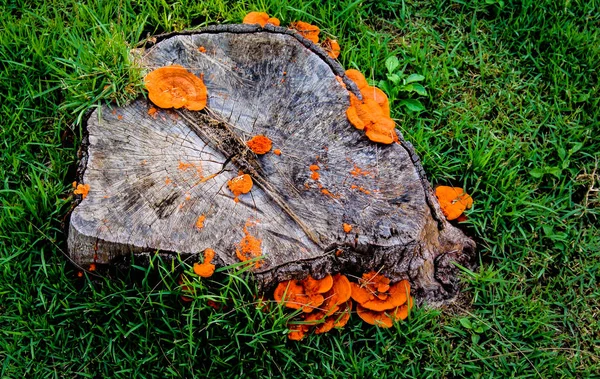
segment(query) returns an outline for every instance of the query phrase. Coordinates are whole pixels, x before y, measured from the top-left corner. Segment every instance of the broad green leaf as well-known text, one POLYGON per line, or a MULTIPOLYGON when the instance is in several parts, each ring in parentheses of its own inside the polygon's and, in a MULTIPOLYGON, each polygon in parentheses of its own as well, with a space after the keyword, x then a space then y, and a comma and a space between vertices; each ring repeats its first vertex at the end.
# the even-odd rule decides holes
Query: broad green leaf
POLYGON ((399 102, 401 104, 399 105, 404 105, 408 110, 416 112, 423 111, 425 108, 419 100, 415 99, 404 99, 399 102))
POLYGON ((550 174, 556 176, 554 177, 560 178, 562 173, 562 169, 558 167, 547 167, 546 170, 546 172, 550 174))
POLYGON ((397 57, 395 56, 392 56, 388 57, 385 63, 387 69, 390 74, 394 72, 399 65, 399 61, 397 57))
POLYGON ((405 79, 405 84, 409 84, 410 83, 423 81, 425 78, 424 76, 417 74, 412 74, 405 79))
POLYGON ((472 324, 468 318, 460 318, 459 321, 463 327, 467 329, 471 329, 473 328, 472 324))
POLYGON ((387 76, 388 80, 389 80, 395 84, 399 84, 401 79, 399 75, 395 74, 388 74, 387 76))
POLYGON ((535 178, 540 178, 545 174, 545 170, 540 168, 535 168, 531 170, 530 170, 529 174, 535 178))
POLYGON ((427 96, 427 92, 425 88, 421 84, 417 83, 413 83, 412 85, 413 87, 413 91, 422 96, 427 96))

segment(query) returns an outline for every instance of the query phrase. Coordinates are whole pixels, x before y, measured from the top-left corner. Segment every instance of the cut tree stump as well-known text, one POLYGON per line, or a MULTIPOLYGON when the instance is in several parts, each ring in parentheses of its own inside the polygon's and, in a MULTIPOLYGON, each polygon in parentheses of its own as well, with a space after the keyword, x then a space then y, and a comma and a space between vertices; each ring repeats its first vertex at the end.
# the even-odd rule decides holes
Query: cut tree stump
POLYGON ((252 269, 262 289, 268 289, 278 282, 311 274, 315 279, 336 271, 357 275, 375 269, 393 280, 409 279, 417 301, 438 304, 454 297, 459 291, 457 263, 470 268, 474 258, 474 242, 445 220, 412 146, 399 135, 399 143, 388 145, 373 143, 347 121, 345 112, 349 105, 349 90, 361 96, 338 63, 330 58, 318 46, 287 29, 273 26, 228 25, 209 27, 199 31, 165 36, 142 54, 141 63, 147 71, 173 64, 181 65, 203 79, 208 89, 208 107, 201 111, 162 110, 150 116, 151 103, 143 98, 119 108, 102 107, 93 112, 87 121, 87 135, 80 170, 80 182, 90 185, 90 191, 71 214, 68 242, 71 258, 79 264, 108 263, 121 256, 147 252, 189 255, 213 248, 217 266, 239 263, 236 253, 245 237, 260 240, 261 258, 252 269), (253 155, 244 145, 251 137, 262 134, 270 138, 282 154, 253 155), (251 175, 255 186, 236 202, 226 183, 241 172, 251 175))

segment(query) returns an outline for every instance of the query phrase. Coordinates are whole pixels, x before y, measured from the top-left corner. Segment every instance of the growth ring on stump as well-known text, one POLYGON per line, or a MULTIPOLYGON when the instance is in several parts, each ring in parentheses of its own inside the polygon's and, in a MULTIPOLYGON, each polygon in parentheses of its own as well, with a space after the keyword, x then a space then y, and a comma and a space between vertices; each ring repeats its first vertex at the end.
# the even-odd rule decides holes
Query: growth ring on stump
POLYGON ((458 291, 457 269, 453 261, 469 267, 474 255, 474 242, 445 220, 412 146, 399 135, 399 142, 387 146, 371 142, 348 122, 345 112, 349 105, 349 90, 359 94, 352 82, 344 76, 344 69, 317 46, 288 29, 270 26, 233 25, 209 27, 198 32, 168 35, 143 53, 142 63, 148 70, 178 64, 204 80, 208 93, 207 108, 196 113, 185 109, 149 111, 154 105, 142 98, 120 108, 99 108, 87 119, 87 139, 80 168, 80 181, 91 186, 88 194, 72 212, 68 239, 70 256, 79 264, 108 263, 119 256, 145 252, 199 254, 209 247, 217 253, 213 261, 222 266, 239 262, 238 255, 253 252, 261 255, 252 268, 262 288, 268 288, 279 281, 311 275, 316 278, 339 271, 358 275, 375 269, 394 281, 409 278, 416 299, 435 303, 452 298, 458 291), (233 195, 227 183, 242 173, 250 175, 254 185, 248 194, 233 195), (256 135, 268 136, 273 145, 271 152, 257 156, 246 147, 246 142, 256 135))

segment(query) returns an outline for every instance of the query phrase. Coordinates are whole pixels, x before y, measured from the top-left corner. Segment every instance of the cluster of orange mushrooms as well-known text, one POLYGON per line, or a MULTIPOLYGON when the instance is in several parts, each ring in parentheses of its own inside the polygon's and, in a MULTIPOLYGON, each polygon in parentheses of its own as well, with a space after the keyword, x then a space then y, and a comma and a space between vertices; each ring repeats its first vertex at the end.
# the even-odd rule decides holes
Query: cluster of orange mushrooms
MULTIPOLYGON (((318 281, 310 276, 300 280, 290 280, 279 283, 274 292, 274 299, 285 307, 301 311, 289 325, 290 332, 288 336, 291 340, 300 340, 313 329, 316 335, 344 327, 349 320, 354 306, 358 316, 367 323, 385 328, 392 328, 393 322, 406 319, 413 304, 408 280, 402 280, 392 284, 390 279, 372 270, 351 282, 344 274, 327 275, 318 281)), ((349 122, 359 130, 364 130, 367 138, 377 143, 388 144, 398 141, 394 122, 391 118, 388 98, 381 89, 369 85, 363 74, 355 69, 346 70, 346 76, 356 84, 362 96, 362 100, 349 91, 350 105, 346 112, 349 122)), ((148 98, 159 108, 184 108, 194 111, 204 110, 207 102, 207 90, 202 79, 181 66, 174 65, 155 69, 145 77, 145 85, 148 91, 148 98)), ((462 219, 464 210, 472 206, 473 200, 462 188, 439 186, 434 190, 442 210, 448 220, 462 219)), ((236 255, 241 261, 256 260, 261 254, 261 241, 250 234, 248 227, 253 226, 247 223, 244 228, 245 237, 236 249, 236 255)), ((228 187, 237 203, 240 195, 248 193, 254 184, 250 175, 241 173, 236 177, 228 181, 228 187)), ((211 248, 204 250, 204 262, 194 264, 193 272, 204 279, 212 276, 216 268, 212 261, 216 254, 211 248)), ((289 26, 314 44, 319 44, 319 27, 297 20, 289 26)), ((242 21, 247 24, 257 24, 264 28, 268 23, 279 27, 280 21, 264 12, 250 12, 242 21)), ((248 141, 247 146, 258 155, 266 154, 272 150, 272 141, 264 135, 257 135, 248 141)), ((340 55, 340 47, 337 41, 328 38, 321 42, 321 46, 334 60, 340 55)), ((74 194, 80 194, 85 198, 90 187, 78 184, 74 194)), ((201 229, 206 218, 203 214, 196 222, 196 228, 201 229)), ((158 110, 152 106, 147 113, 155 118, 158 110)), ((184 292, 190 291, 181 278, 180 283, 184 292)), ((352 226, 344 224, 344 231, 349 232, 352 226)), ((318 177, 317 167, 312 173, 313 179, 318 177)), ((273 153, 280 156, 281 150, 275 149, 273 153)), ((182 296, 184 301, 191 301, 190 297, 182 296)), ((207 51, 200 47, 199 52, 207 51)), ((256 267, 261 266, 258 260, 256 267)))
POLYGON ((406 319, 413 302, 410 292, 410 285, 408 281, 403 280, 391 285, 389 279, 377 272, 372 271, 364 274, 357 282, 352 282, 343 274, 327 275, 318 281, 310 276, 301 280, 290 280, 279 283, 274 292, 274 299, 289 309, 302 310, 300 314, 288 324, 289 331, 288 338, 292 340, 302 340, 313 328, 315 334, 325 333, 335 328, 343 328, 349 320, 352 312, 353 303, 356 303, 356 314, 364 321, 370 324, 385 328, 392 328, 393 322, 406 319))

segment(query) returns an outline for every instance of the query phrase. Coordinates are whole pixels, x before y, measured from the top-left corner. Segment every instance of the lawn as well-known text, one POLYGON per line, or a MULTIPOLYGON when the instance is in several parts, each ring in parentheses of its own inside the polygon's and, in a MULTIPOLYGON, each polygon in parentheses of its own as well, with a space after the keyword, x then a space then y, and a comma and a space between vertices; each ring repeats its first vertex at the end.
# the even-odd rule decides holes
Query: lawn
POLYGON ((0 22, 0 378, 47 377, 358 377, 534 377, 600 377, 600 85, 600 2, 568 0, 378 1, 243 1, 92 0, 87 2, 4 0, 0 22), (409 112, 398 100, 392 103, 392 115, 404 137, 414 145, 432 184, 454 184, 465 188, 476 201, 462 227, 478 244, 479 269, 463 273, 464 291, 458 302, 443 309, 416 308, 407 320, 388 330, 369 326, 354 316, 345 329, 295 342, 286 340, 287 313, 279 307, 262 308, 251 283, 239 268, 221 272, 213 281, 195 282, 196 295, 192 303, 182 303, 176 279, 186 265, 153 258, 148 266, 135 261, 130 269, 115 268, 79 275, 66 256, 66 225, 73 200, 71 193, 82 134, 81 122, 87 110, 105 103, 122 104, 142 94, 141 73, 128 61, 128 51, 149 35, 222 23, 239 23, 249 10, 264 10, 286 24, 299 19, 321 26, 323 34, 336 37, 343 48, 339 60, 347 68, 357 68, 375 83, 386 78, 386 58, 398 56, 402 73, 423 75, 427 96, 418 96, 426 110, 409 112), (207 299, 226 304, 226 309, 212 309, 207 299))

